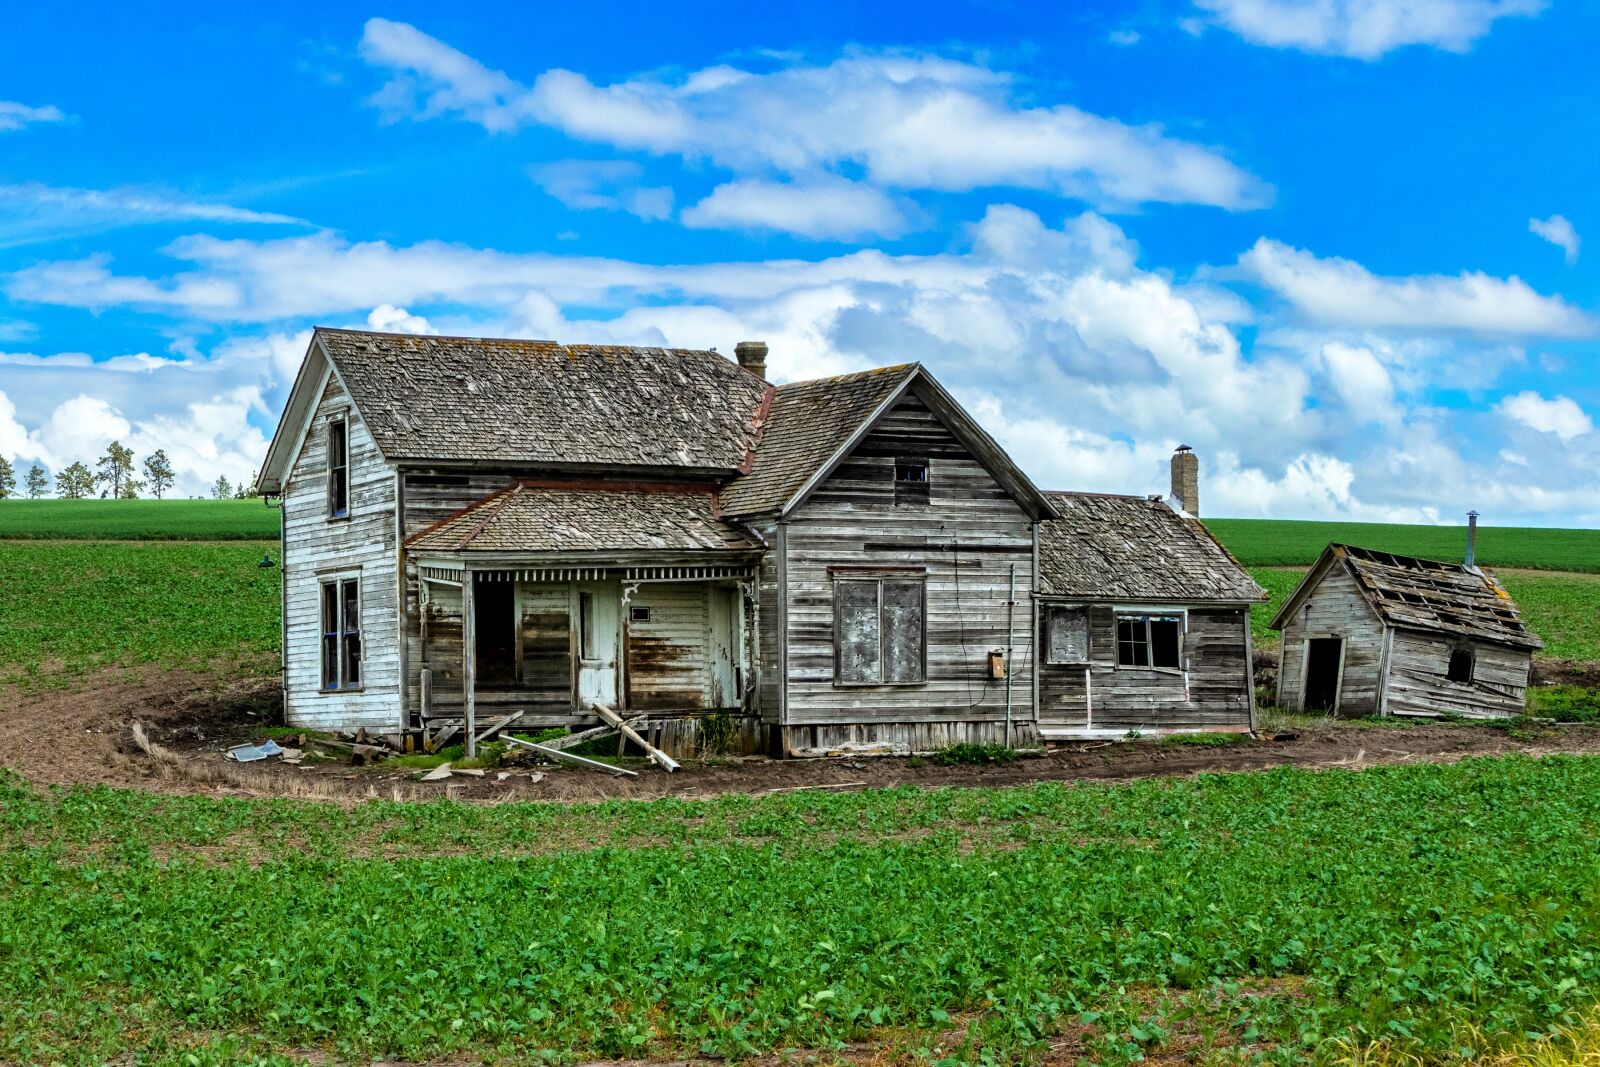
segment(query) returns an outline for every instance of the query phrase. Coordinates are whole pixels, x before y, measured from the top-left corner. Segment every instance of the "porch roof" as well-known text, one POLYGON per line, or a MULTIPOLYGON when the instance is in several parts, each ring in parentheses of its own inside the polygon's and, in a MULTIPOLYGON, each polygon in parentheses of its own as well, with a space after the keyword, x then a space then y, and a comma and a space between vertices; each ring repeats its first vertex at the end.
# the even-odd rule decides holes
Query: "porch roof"
POLYGON ((719 517, 714 490, 707 486, 645 483, 590 486, 523 480, 495 493, 409 537, 406 544, 412 552, 476 553, 560 553, 661 551, 672 555, 758 551, 762 546, 752 537, 719 517))

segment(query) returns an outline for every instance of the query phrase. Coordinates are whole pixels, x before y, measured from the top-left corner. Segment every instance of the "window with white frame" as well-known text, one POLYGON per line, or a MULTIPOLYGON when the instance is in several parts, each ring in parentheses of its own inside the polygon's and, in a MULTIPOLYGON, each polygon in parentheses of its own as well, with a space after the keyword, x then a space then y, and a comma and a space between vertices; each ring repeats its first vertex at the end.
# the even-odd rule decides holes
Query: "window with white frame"
POLYGON ((321 689, 329 691, 360 689, 362 684, 362 646, 359 578, 354 577, 338 577, 323 580, 320 587, 321 603, 321 689))
POLYGON ((327 505, 329 518, 348 518, 350 501, 349 477, 348 421, 341 415, 329 420, 327 424, 327 505))
POLYGON ((1117 663, 1118 667, 1149 668, 1178 671, 1183 669, 1182 654, 1184 619, 1183 615, 1119 613, 1116 617, 1117 641, 1117 663))
POLYGON ((835 685, 893 685, 922 683, 925 679, 925 576, 903 573, 851 573, 834 576, 835 685))

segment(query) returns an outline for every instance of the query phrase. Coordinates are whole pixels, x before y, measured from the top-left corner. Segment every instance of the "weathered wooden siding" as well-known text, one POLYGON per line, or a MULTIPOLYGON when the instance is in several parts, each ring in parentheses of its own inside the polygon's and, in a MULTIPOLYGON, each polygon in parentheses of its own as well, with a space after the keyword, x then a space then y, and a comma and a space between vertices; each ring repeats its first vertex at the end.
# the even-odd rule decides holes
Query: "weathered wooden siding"
POLYGON ((1518 715, 1524 711, 1531 658, 1528 653, 1489 643, 1455 641, 1440 635, 1395 630, 1392 640, 1385 705, 1387 715, 1494 717, 1518 715), (1446 677, 1451 651, 1460 648, 1470 648, 1475 656, 1472 683, 1453 682, 1446 677))
POLYGON ((1344 638, 1345 645, 1338 714, 1348 716, 1378 714, 1383 653, 1383 624, 1367 604, 1352 577, 1342 564, 1334 563, 1282 630, 1278 705, 1295 710, 1303 710, 1303 678, 1306 641, 1316 638, 1344 638))
MULTIPOLYGON (((502 706, 513 705, 538 714, 563 715, 572 709, 570 585, 566 583, 542 583, 520 582, 517 594, 522 664, 521 682, 515 686, 479 687, 478 700, 480 719, 502 706)), ((439 583, 428 583, 425 609, 418 617, 427 635, 422 654, 413 661, 418 672, 425 667, 431 672, 432 696, 431 717, 454 717, 463 714, 462 598, 460 589, 439 583)), ((420 700, 420 684, 412 704, 420 700)))
POLYGON ((776 522, 751 523, 751 528, 764 540, 768 547, 760 562, 756 583, 754 639, 748 655, 757 673, 755 684, 756 709, 764 723, 773 724, 779 723, 782 693, 783 618, 785 591, 781 558, 783 547, 776 522))
POLYGON ((624 668, 627 708, 634 710, 679 710, 710 706, 711 674, 709 616, 710 586, 704 583, 641 584, 628 603, 628 608, 648 608, 650 621, 632 621, 624 616, 626 657, 624 668))
POLYGON ((1032 633, 1029 591, 1032 587, 1033 533, 1031 518, 920 400, 910 395, 885 416, 823 485, 799 508, 786 525, 787 629, 786 725, 858 723, 889 724, 1004 720, 1007 683, 989 678, 986 653, 1006 645, 1009 570, 1015 566, 1016 582, 1011 701, 1015 720, 1032 719, 1032 633), (902 686, 841 687, 834 684, 834 610, 830 566, 925 567, 926 581, 926 682, 902 686), (895 457, 926 459, 931 467, 928 504, 895 504, 893 482, 895 457))
POLYGON ((1048 736, 1054 731, 1088 731, 1245 729, 1250 726, 1250 695, 1245 631, 1246 611, 1233 608, 1189 608, 1183 644, 1184 671, 1180 673, 1141 668, 1124 668, 1116 666, 1115 613, 1112 605, 1094 605, 1089 608, 1090 647, 1088 665, 1040 663, 1039 726, 1048 736))
POLYGON ((321 729, 396 729, 400 726, 395 517, 395 478, 336 378, 330 378, 316 409, 315 419, 292 466, 283 494, 285 613, 285 719, 290 725, 321 729), (358 573, 360 577, 364 686, 357 691, 322 692, 320 672, 320 577, 337 573, 358 573), (348 411, 350 501, 348 519, 328 519, 326 488, 326 423, 330 415, 348 411))
POLYGON ((407 537, 510 485, 514 479, 510 473, 477 471, 471 472, 419 471, 408 470, 403 473, 404 484, 405 533, 407 537))

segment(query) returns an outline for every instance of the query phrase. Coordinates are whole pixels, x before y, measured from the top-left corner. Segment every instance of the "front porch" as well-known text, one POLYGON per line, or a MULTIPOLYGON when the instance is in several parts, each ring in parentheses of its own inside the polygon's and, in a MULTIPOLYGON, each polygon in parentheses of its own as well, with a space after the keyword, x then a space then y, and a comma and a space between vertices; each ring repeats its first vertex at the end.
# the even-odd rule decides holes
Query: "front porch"
POLYGON ((738 751, 759 751, 763 741, 748 698, 753 686, 750 643, 754 633, 753 562, 647 564, 616 561, 556 564, 548 561, 472 560, 458 557, 421 557, 412 562, 419 592, 413 643, 418 652, 410 725, 430 737, 452 725, 475 737, 491 726, 515 730, 580 729, 600 723, 592 706, 602 704, 624 715, 648 715, 640 733, 667 752, 694 752, 703 741, 700 720, 715 715, 718 743, 738 751))

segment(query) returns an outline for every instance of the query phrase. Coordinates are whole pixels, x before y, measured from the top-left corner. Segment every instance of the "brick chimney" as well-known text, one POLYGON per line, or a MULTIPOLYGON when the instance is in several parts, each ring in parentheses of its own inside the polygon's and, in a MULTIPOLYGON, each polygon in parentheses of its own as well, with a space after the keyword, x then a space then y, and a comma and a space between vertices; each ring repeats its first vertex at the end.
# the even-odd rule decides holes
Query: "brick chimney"
POLYGON ((736 344, 735 351, 737 362, 742 367, 765 380, 766 374, 766 363, 768 352, 768 344, 760 341, 741 341, 736 344))
POLYGON ((1171 459, 1171 493, 1183 511, 1194 517, 1199 517, 1199 491, 1198 486, 1199 464, 1198 458, 1189 445, 1179 444, 1171 459))

